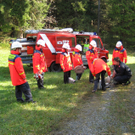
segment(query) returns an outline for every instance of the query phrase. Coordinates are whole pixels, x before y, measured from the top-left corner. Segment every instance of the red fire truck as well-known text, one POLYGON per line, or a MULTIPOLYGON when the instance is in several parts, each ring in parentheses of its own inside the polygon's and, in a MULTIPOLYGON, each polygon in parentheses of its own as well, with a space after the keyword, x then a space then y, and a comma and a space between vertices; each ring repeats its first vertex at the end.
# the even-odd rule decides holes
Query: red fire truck
MULTIPOLYGON (((51 29, 35 30, 30 30, 26 31, 26 38, 20 39, 16 39, 16 41, 19 41, 22 45, 22 53, 21 55, 22 61, 24 64, 28 64, 32 65, 32 57, 35 47, 36 43, 39 39, 43 39, 45 42, 45 47, 42 48, 46 58, 48 68, 51 70, 49 71, 58 72, 61 70, 60 63, 59 59, 63 43, 67 43, 70 45, 71 49, 70 53, 72 54, 73 51, 76 44, 78 44, 80 41, 85 40, 85 41, 89 40, 89 43, 93 38, 97 43, 98 47, 97 48, 99 55, 99 57, 105 60, 107 60, 109 51, 104 48, 101 38, 93 33, 87 32, 80 33, 78 32, 73 32, 72 28, 64 28, 66 29, 58 30, 51 29)), ((82 57, 84 64, 85 65, 87 65, 87 61, 85 55, 85 53, 81 53, 83 54, 82 57)), ((15 41, 13 39, 10 43, 10 44, 15 41)), ((84 45, 82 44, 81 44, 82 46, 84 45)))

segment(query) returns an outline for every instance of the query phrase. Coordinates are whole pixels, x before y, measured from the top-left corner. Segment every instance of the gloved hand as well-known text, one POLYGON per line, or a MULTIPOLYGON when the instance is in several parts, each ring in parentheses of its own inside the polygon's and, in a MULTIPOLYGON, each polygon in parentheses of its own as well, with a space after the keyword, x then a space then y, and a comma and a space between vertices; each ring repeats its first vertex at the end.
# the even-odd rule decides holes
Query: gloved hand
POLYGON ((43 74, 38 74, 39 79, 43 80, 43 74))
POLYGON ((39 78, 38 74, 35 74, 34 77, 37 81, 39 78))

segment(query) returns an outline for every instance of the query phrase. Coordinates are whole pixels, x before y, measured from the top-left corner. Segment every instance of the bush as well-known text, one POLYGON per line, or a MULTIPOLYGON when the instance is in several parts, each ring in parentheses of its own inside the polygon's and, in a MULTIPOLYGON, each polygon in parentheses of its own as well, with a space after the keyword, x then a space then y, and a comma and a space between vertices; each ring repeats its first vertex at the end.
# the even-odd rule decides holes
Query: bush
POLYGON ((0 48, 9 48, 10 46, 9 41, 10 43, 11 38, 12 40, 13 38, 6 36, 2 36, 4 37, 0 37, 0 48))

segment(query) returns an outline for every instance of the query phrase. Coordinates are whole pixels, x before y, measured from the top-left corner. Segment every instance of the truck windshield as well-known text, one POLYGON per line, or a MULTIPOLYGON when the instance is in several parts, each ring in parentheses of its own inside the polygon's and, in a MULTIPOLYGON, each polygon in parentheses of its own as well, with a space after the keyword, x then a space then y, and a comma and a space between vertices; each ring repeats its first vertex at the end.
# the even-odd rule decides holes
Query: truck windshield
POLYGON ((93 38, 93 41, 94 39, 97 43, 97 47, 99 48, 103 48, 102 47, 100 39, 96 38, 93 38))
POLYGON ((80 44, 82 46, 83 54, 85 54, 89 47, 89 36, 85 35, 76 35, 77 40, 77 44, 80 44))

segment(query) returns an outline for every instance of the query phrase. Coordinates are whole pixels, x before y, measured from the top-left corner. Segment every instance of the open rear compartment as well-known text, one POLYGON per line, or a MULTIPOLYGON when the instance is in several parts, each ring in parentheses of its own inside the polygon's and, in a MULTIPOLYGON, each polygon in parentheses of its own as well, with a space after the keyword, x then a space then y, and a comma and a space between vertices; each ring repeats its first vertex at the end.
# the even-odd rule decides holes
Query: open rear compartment
POLYGON ((29 37, 21 39, 17 39, 16 41, 20 42, 22 45, 22 51, 21 56, 23 64, 32 64, 32 56, 34 52, 35 48, 36 38, 35 36, 33 37, 29 37))

